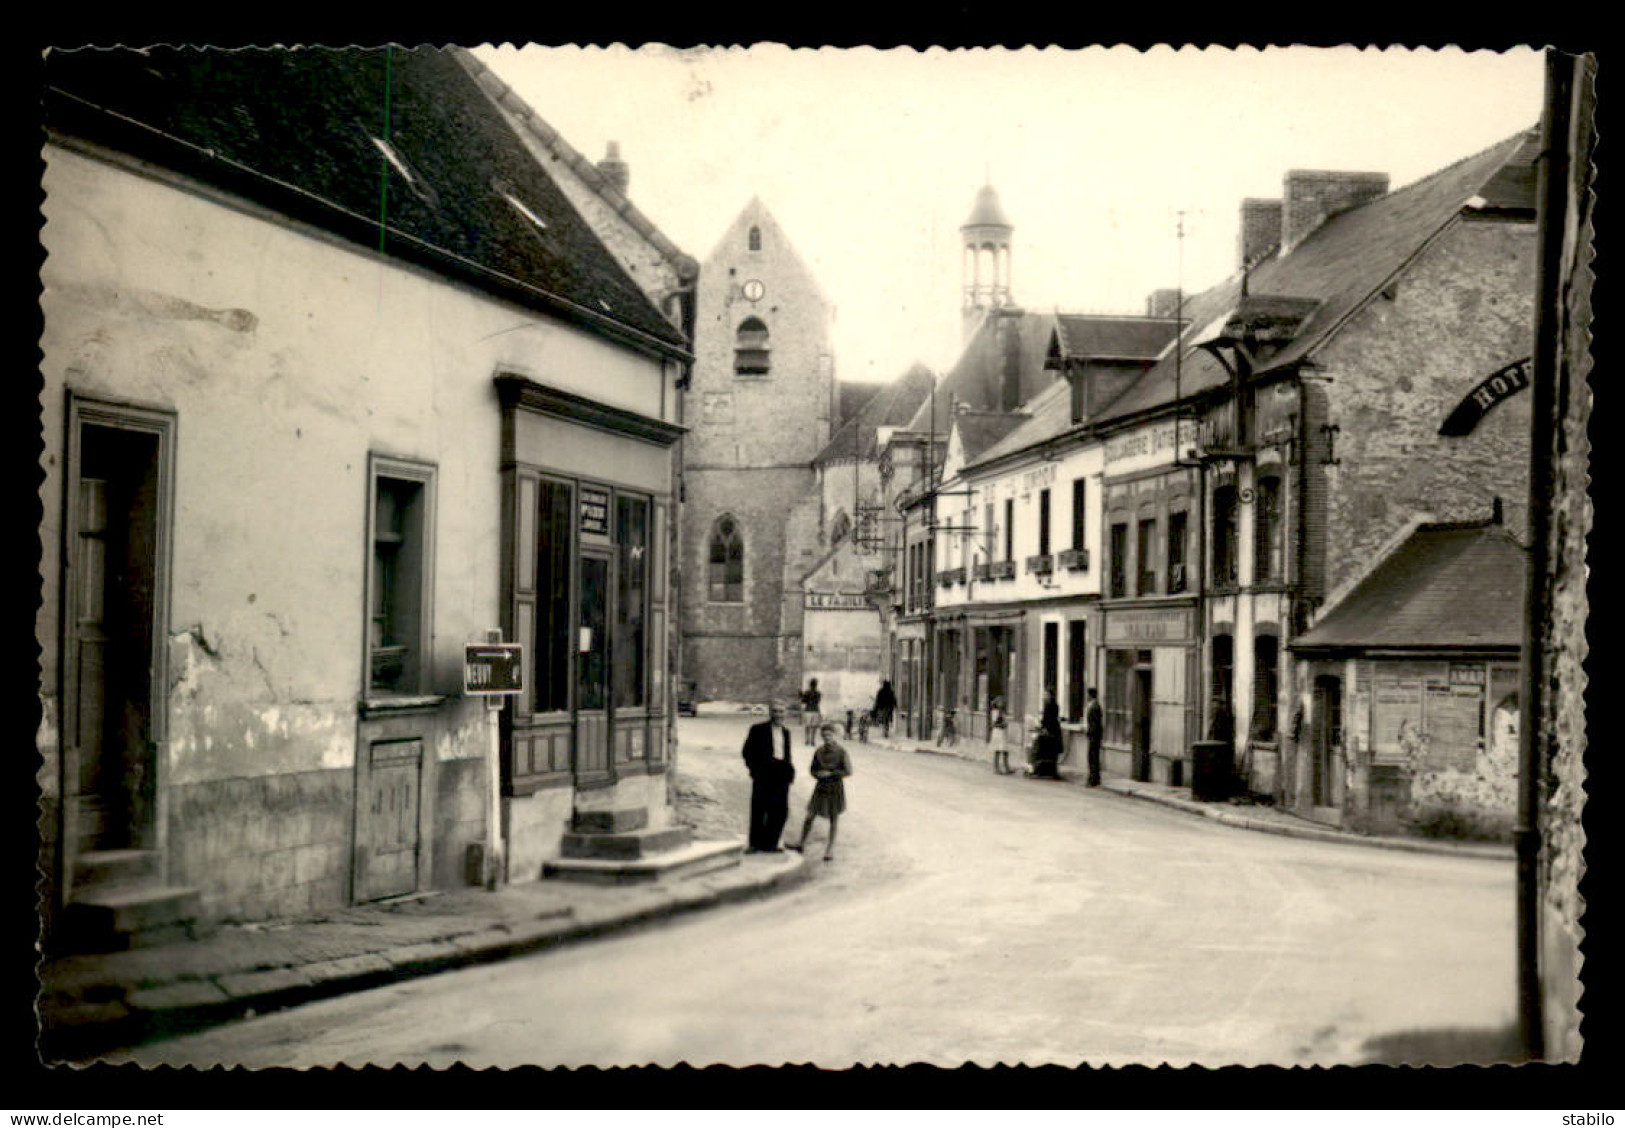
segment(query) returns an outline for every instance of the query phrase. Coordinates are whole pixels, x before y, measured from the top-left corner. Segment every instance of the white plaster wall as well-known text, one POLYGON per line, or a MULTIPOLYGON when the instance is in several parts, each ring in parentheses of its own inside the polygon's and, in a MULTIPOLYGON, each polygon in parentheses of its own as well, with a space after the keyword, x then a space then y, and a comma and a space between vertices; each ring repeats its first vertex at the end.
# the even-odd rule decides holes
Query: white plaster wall
POLYGON ((343 766, 353 762, 355 701, 361 691, 368 452, 432 462, 437 466, 432 691, 460 692, 462 645, 498 622, 499 414, 492 378, 509 371, 650 416, 675 414, 675 393, 663 390, 658 361, 415 269, 54 146, 46 149, 44 352, 46 602, 37 621, 48 687, 55 685, 63 389, 176 411, 173 571, 170 593, 172 782, 343 766))

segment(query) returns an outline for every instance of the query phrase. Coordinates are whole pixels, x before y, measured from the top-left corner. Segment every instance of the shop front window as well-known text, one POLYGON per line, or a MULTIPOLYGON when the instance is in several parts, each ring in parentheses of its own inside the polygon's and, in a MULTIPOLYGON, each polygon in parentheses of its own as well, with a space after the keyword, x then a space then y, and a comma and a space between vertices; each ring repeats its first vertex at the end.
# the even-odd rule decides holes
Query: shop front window
POLYGON ((565 711, 570 707, 571 613, 570 599, 572 548, 573 490, 569 484, 544 480, 538 482, 536 564, 537 570, 535 624, 531 687, 533 710, 540 713, 565 711))
POLYGON ((1122 745, 1130 744, 1133 738, 1132 719, 1132 685, 1136 656, 1135 650, 1113 650, 1106 651, 1106 663, 1103 710, 1104 716, 1104 739, 1109 742, 1122 745))
POLYGON ((611 646, 613 671, 614 703, 617 708, 643 706, 646 701, 646 680, 649 543, 649 501, 642 498, 617 495, 615 532, 619 556, 614 622, 611 646))

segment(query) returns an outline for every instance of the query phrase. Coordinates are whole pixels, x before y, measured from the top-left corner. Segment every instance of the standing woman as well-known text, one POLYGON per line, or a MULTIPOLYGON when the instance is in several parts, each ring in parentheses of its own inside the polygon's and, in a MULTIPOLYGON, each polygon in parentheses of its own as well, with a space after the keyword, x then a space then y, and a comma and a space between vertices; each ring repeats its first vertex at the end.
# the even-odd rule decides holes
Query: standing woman
POLYGON ((798 852, 803 851, 816 816, 825 816, 829 822, 829 833, 824 860, 831 862, 837 835, 838 817, 845 809, 844 778, 852 774, 848 753, 835 739, 835 725, 825 723, 820 730, 822 742, 813 755, 810 770, 816 782, 798 843, 787 847, 798 852))
POLYGON ((1042 778, 1059 779, 1058 763, 1062 749, 1062 732, 1057 701, 1053 691, 1046 690, 1038 734, 1034 748, 1033 763, 1028 774, 1042 778))
POLYGON ((993 697, 989 712, 990 737, 994 755, 993 766, 997 774, 1012 774, 1013 770, 1010 765, 1008 747, 1008 730, 1003 697, 993 697))

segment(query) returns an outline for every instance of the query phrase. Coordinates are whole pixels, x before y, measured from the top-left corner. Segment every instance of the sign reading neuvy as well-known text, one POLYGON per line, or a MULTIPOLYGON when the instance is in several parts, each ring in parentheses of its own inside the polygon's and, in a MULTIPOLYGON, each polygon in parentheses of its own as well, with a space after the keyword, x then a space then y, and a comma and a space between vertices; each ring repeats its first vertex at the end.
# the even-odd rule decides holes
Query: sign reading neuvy
POLYGON ((465 671, 464 693, 472 695, 518 694, 523 688, 522 643, 470 643, 465 646, 465 671))

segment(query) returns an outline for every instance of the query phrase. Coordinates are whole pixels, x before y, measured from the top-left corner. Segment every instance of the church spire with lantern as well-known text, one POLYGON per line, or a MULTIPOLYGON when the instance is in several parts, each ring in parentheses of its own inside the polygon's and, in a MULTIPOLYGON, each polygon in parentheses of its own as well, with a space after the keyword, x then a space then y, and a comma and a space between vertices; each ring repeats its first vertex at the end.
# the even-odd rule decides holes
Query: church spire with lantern
POLYGON ((1011 293, 1011 247, 1013 227, 1003 211, 996 191, 989 180, 978 191, 970 216, 960 229, 962 237, 962 315, 967 340, 987 311, 1014 305, 1011 293))

